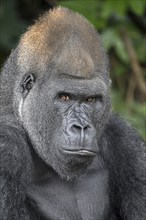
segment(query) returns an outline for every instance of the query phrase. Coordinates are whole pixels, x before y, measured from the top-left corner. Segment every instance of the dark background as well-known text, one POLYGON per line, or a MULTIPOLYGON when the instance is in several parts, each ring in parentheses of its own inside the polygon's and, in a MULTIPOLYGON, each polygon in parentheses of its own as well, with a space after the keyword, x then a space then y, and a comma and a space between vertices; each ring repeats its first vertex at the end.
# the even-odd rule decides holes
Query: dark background
POLYGON ((113 83, 112 87, 113 109, 117 111, 134 125, 142 136, 146 139, 146 81, 145 83, 146 75, 146 43, 145 39, 146 33, 146 5, 145 0, 70 0, 0 0, 0 65, 2 65, 10 53, 10 52, 16 45, 21 34, 26 31, 27 27, 32 24, 37 17, 42 13, 58 5, 65 6, 82 14, 95 26, 100 33, 105 47, 109 55, 111 67, 111 76, 113 83))

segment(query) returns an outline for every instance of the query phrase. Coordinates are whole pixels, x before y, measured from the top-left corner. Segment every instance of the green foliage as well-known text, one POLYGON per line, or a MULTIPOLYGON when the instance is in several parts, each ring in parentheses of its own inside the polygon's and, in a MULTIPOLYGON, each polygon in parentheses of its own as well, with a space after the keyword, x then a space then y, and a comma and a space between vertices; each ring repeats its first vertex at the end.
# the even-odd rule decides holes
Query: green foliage
POLYGON ((134 12, 138 15, 140 15, 144 14, 144 12, 146 4, 145 0, 128 0, 128 5, 132 10, 134 12))
POLYGON ((114 91, 112 93, 113 107, 113 111, 119 112, 121 116, 131 123, 137 130, 142 137, 146 140, 146 120, 145 116, 146 112, 146 104, 143 104, 136 102, 128 104, 122 99, 122 94, 120 92, 114 91))
POLYGON ((104 45, 107 49, 108 50, 112 47, 114 47, 118 57, 123 61, 123 62, 128 63, 129 60, 127 54, 125 50, 125 48, 124 44, 122 40, 119 36, 119 32, 115 29, 107 28, 109 29, 104 30, 101 35, 103 42, 104 45))

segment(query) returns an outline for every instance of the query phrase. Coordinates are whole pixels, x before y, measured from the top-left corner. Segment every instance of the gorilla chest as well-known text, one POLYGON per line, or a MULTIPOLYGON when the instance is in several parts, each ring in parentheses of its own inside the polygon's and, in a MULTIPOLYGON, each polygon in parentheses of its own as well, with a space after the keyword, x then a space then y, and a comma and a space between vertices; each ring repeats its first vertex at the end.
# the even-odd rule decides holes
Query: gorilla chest
POLYGON ((109 206, 108 185, 108 178, 106 172, 103 172, 99 174, 90 174, 87 176, 78 178, 78 181, 70 182, 61 180, 58 178, 47 178, 40 182, 36 184, 32 184, 29 188, 27 192, 29 199, 29 207, 31 212, 35 213, 35 219, 48 220, 103 220, 107 218, 109 211, 109 206))

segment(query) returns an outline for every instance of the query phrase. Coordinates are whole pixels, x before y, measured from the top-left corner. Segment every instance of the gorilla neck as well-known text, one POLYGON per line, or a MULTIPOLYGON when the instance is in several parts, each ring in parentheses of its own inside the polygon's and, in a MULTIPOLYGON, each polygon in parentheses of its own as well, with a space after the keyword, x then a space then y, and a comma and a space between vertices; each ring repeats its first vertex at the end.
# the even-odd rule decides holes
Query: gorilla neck
POLYGON ((98 163, 98 158, 96 157, 90 166, 88 166, 85 173, 73 179, 71 175, 70 179, 71 181, 66 180, 68 176, 66 176, 66 179, 63 179, 49 167, 46 167, 46 165, 41 163, 41 167, 37 160, 37 166, 35 172, 34 178, 31 183, 27 189, 27 196, 30 202, 29 206, 30 210, 36 213, 42 213, 46 218, 44 219, 60 219, 60 212, 63 216, 62 219, 96 219, 97 215, 99 219, 108 219, 109 209, 108 181, 108 173, 105 168, 101 170, 96 168, 98 163), (93 195, 96 195, 94 201, 92 198, 93 195), (85 204, 81 203, 84 197, 85 204), (43 171, 45 166, 45 172, 43 171))

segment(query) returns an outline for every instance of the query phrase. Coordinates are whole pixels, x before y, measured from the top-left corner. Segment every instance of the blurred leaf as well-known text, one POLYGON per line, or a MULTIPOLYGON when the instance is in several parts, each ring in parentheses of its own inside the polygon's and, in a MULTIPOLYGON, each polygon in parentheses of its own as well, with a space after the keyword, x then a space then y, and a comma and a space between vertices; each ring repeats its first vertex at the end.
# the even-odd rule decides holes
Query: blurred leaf
POLYGON ((82 14, 83 15, 95 26, 96 26, 97 15, 97 11, 98 1, 92 0, 85 0, 87 1, 81 0, 71 0, 67 1, 61 1, 57 4, 62 6, 65 7, 66 7, 72 10, 82 14))
POLYGON ((115 42, 113 41, 116 41, 117 35, 116 37, 115 31, 109 28, 109 29, 104 30, 101 34, 101 36, 103 43, 107 50, 109 50, 113 45, 114 47, 115 42))
POLYGON ((127 1, 119 0, 120 1, 113 0, 109 0, 102 3, 104 4, 102 14, 104 18, 108 18, 112 13, 119 15, 117 16, 124 15, 127 9, 127 1))
POLYGON ((126 52, 124 43, 123 43, 122 39, 121 39, 117 37, 117 38, 115 42, 115 49, 118 56, 123 62, 128 63, 129 61, 129 57, 127 56, 127 52, 126 52))
POLYGON ((131 39, 132 39, 135 50, 136 50, 137 56, 139 60, 139 61, 144 63, 145 62, 146 54, 146 40, 140 33, 135 30, 134 30, 130 32, 131 39))
POLYGON ((115 69, 114 74, 118 76, 121 76, 125 74, 125 71, 126 67, 122 65, 119 64, 115 69))
POLYGON ((114 47, 117 54, 120 59, 126 63, 129 61, 125 48, 125 47, 122 40, 119 36, 119 34, 116 30, 112 29, 108 29, 104 31, 103 31, 101 35, 103 42, 104 46, 109 50, 112 47, 114 47))
POLYGON ((134 126, 142 137, 146 140, 146 104, 141 104, 137 102, 131 103, 131 105, 129 105, 123 100, 122 95, 120 92, 113 90, 112 93, 113 107, 113 111, 119 112, 123 117, 124 118, 132 124, 132 126, 134 126))
POLYGON ((138 15, 143 15, 144 13, 144 12, 146 5, 146 1, 144 0, 129 0, 128 2, 130 7, 132 10, 134 12, 138 15))

